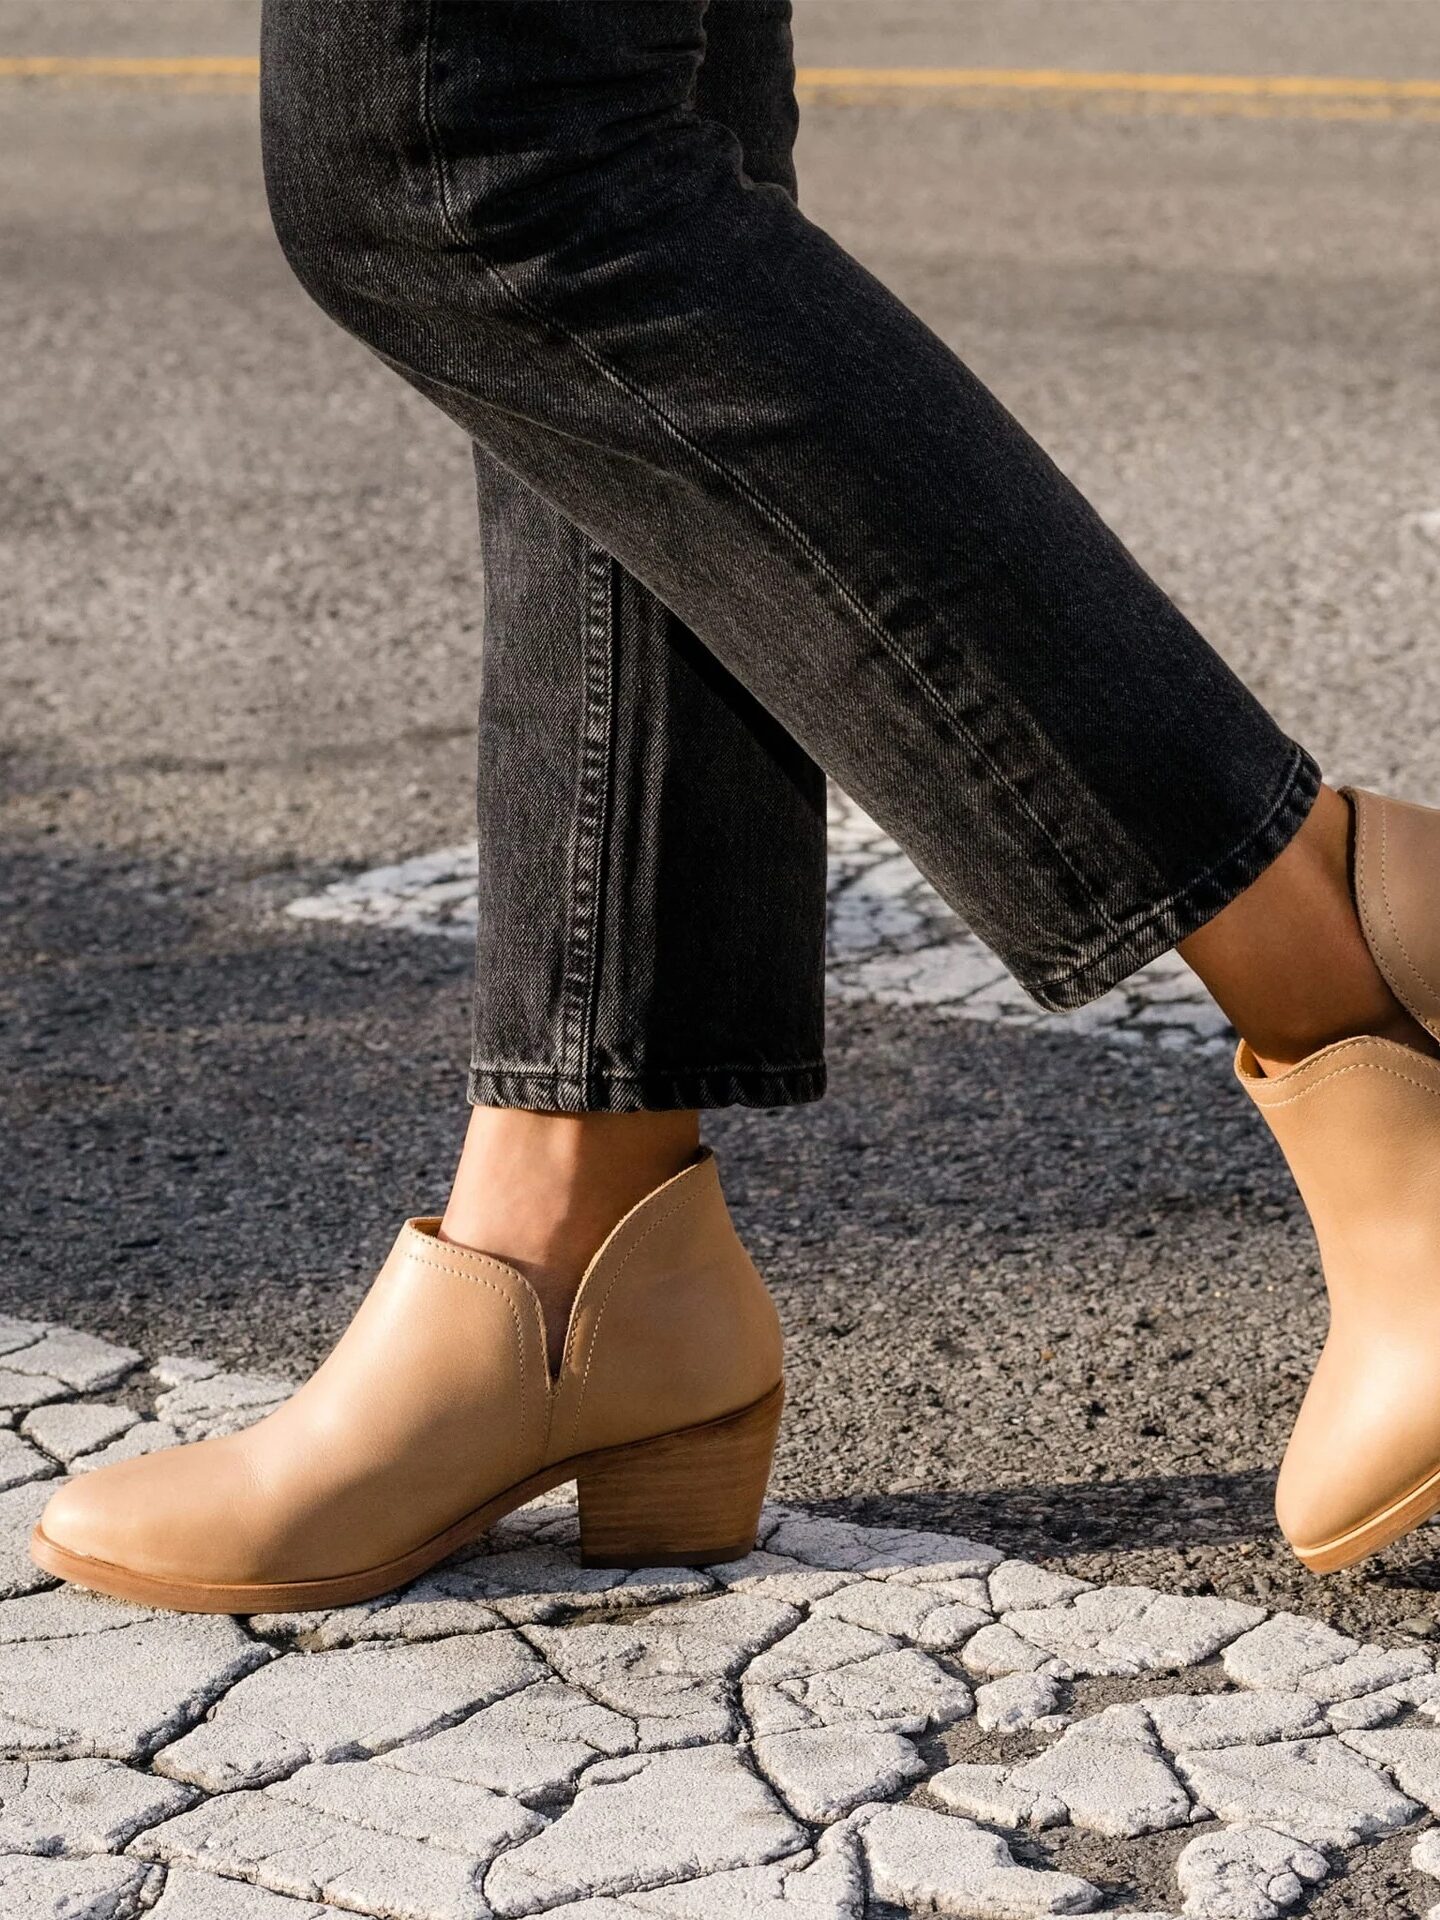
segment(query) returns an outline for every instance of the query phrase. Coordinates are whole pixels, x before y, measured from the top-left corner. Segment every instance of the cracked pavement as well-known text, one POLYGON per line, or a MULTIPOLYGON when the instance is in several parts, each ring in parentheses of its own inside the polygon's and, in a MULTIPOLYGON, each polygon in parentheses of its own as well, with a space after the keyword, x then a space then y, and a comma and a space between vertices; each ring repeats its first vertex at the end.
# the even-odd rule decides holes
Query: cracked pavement
POLYGON ((45 1322, 0 1321, 0 1411, 11 1446, 0 1510, 0 1894, 8 1920, 308 1920, 343 1911, 392 1920, 862 1920, 935 1911, 989 1920, 1107 1911, 1202 1920, 1272 1920, 1301 1906, 1321 1914, 1327 1892, 1361 1903, 1374 1861, 1393 1883, 1398 1845, 1415 1902, 1440 1871, 1440 1673, 1429 1647, 1365 1644, 1315 1619, 1222 1597, 1088 1582, 953 1533, 876 1527, 770 1505, 755 1552, 724 1567, 626 1572, 582 1569, 569 1490, 533 1503, 411 1586, 354 1608, 245 1618, 161 1614, 57 1584, 27 1560, 24 1536, 58 1480, 114 1458, 247 1425, 283 1398, 288 1383, 184 1358, 159 1359, 45 1322))

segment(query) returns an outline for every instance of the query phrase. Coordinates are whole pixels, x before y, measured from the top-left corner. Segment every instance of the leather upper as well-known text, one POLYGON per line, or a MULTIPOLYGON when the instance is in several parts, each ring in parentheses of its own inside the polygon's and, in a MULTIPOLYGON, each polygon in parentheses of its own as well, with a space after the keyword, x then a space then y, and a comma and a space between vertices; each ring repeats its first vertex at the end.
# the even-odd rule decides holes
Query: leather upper
POLYGON ((1291 1168, 1316 1232, 1332 1309, 1329 1334, 1289 1442, 1277 1489, 1276 1514, 1288 1539, 1299 1548, 1317 1548, 1366 1523, 1440 1468, 1440 1062, 1381 1039, 1357 1039, 1327 1047, 1282 1075, 1262 1077, 1245 1044, 1237 1055, 1236 1072, 1272 1128, 1291 1168))
MULTIPOLYGON (((1314 1225, 1330 1299, 1331 1319, 1326 1343, 1293 1431, 1277 1486, 1277 1516, 1288 1539, 1303 1550, 1324 1546, 1365 1525, 1440 1472, 1440 1060, 1402 1045, 1371 1037, 1337 1042, 1274 1077, 1266 1077, 1243 1042, 1236 1053, 1236 1073, 1277 1137, 1314 1225)), ((1354 890, 1367 945, 1398 999, 1440 1038, 1440 811, 1347 788, 1355 819, 1354 890)))
POLYGON ((408 1220, 349 1327, 322 1366, 282 1407, 244 1432, 187 1445, 76 1476, 53 1496, 41 1520, 43 1533, 60 1548, 154 1576, 223 1585, 321 1579, 384 1564, 428 1540, 545 1466, 586 1450, 641 1439, 737 1411, 765 1395, 781 1378, 780 1334, 772 1301, 733 1230, 709 1151, 627 1214, 597 1253, 581 1283, 559 1379, 549 1380, 541 1305, 526 1279, 500 1261, 437 1239, 437 1219, 408 1220))
POLYGON ((1345 788, 1354 813, 1354 889, 1367 945, 1394 993, 1411 1014, 1440 1039, 1440 812, 1430 807, 1395 800, 1358 789, 1345 788))
POLYGON ((617 1225, 588 1268, 576 1299, 555 1394, 546 1458, 552 1460, 705 1421, 757 1401, 782 1378, 781 1334, 774 1304, 731 1224, 711 1154, 654 1192, 617 1225))

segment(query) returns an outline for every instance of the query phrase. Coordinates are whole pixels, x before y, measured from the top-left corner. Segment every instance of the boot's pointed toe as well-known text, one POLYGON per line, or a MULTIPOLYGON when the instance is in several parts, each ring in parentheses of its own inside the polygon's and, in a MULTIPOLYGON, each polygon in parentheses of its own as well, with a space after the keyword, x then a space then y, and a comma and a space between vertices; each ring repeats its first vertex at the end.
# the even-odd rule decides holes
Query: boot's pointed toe
POLYGON ((336 1474, 316 1473, 304 1421, 293 1412, 284 1421, 274 1414, 244 1433, 179 1446, 75 1476, 51 1495, 31 1538, 31 1555, 42 1568, 80 1585, 145 1604, 211 1611, 244 1611, 235 1596, 270 1588, 280 1571, 303 1560, 312 1579, 335 1570, 338 1558, 317 1505, 338 1490, 336 1474))
POLYGON ((119 1565, 134 1555, 143 1526, 142 1510, 133 1492, 128 1489, 125 1468, 134 1463, 121 1463, 70 1479, 53 1494, 45 1507, 34 1537, 37 1546, 69 1559, 119 1565))
POLYGON ((1343 1329, 1326 1344, 1291 1437, 1276 1489, 1276 1520, 1296 1555, 1314 1572, 1330 1572, 1349 1566, 1400 1537, 1440 1507, 1440 1422, 1433 1407, 1440 1329, 1434 1346, 1397 1326, 1395 1340, 1381 1343, 1343 1329))
POLYGON ((34 1560, 61 1578, 142 1604, 207 1612, 265 1612, 357 1603, 415 1578, 529 1498, 571 1479, 578 1483, 583 1552, 606 1565, 699 1564, 733 1559, 753 1546, 783 1397, 779 1327, 772 1301, 734 1233, 708 1153, 639 1204, 607 1238, 580 1285, 560 1374, 550 1379, 541 1306, 525 1279, 502 1263, 438 1239, 436 1220, 409 1220, 351 1325, 322 1367, 291 1399, 252 1428, 79 1475, 54 1494, 31 1539, 34 1560))

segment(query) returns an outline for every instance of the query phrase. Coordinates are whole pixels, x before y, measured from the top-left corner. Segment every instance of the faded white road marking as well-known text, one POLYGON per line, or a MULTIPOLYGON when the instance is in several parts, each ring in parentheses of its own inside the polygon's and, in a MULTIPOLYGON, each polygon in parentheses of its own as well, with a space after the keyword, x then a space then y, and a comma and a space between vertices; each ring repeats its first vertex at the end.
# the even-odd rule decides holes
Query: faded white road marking
MULTIPOLYGON (((1174 953, 1143 969, 1117 990, 1075 1014, 1047 1016, 1030 1001, 990 951, 960 922, 890 838, 848 798, 831 790, 829 841, 829 990, 836 999, 929 1009, 956 1017, 1084 1034, 1127 1046, 1149 1039, 1164 1047, 1224 1051, 1231 1042, 1225 1020, 1174 953)), ((475 848, 463 843, 363 873, 291 902, 285 910, 294 917, 470 940, 476 924, 475 848)))

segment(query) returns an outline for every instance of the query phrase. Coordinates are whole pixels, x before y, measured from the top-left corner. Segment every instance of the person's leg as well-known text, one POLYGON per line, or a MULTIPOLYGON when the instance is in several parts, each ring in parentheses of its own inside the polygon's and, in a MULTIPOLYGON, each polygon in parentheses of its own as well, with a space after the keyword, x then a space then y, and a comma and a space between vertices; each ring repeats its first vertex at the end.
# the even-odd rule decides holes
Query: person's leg
POLYGON ((470 0, 357 0, 342 24, 316 0, 267 0, 263 112, 267 173, 278 232, 300 277, 325 306, 646 584, 901 844, 1042 1005, 1078 1006, 1203 925, 1260 876, 1294 835, 1318 792, 1319 775, 1033 442, 938 338, 776 188, 750 180, 727 128, 695 111, 692 91, 705 40, 701 0, 575 0, 521 7, 470 0))
POLYGON ((345 215, 370 243, 362 266, 333 252, 335 208, 310 209, 286 140, 285 76, 308 0, 270 0, 279 99, 267 118, 279 227, 321 297, 443 405, 614 543, 896 836, 1044 1005, 1078 1005, 1174 942, 1259 1051, 1277 1064, 1350 1030, 1416 1035, 1368 956, 1346 880, 1344 803, 1329 793, 1296 840, 1319 778, 1009 418, 923 327, 777 195, 749 189, 724 128, 687 89, 705 31, 777 8, 568 4, 516 15, 484 5, 441 6, 426 47, 399 52, 373 24, 356 54, 434 88, 427 154, 403 235, 361 186, 345 215), (377 302, 403 261, 427 260, 428 326, 377 302), (589 76, 594 98, 537 121, 527 102, 549 73, 589 76))
POLYGON ((1016 424, 937 338, 787 200, 744 177, 731 135, 693 108, 692 79, 705 39, 702 0, 511 7, 470 0, 357 0, 338 36, 317 0, 267 0, 266 159, 277 229, 297 271, 323 305, 641 579, 899 841, 1043 1006, 1077 1006, 1176 944, 1279 1069, 1308 1046, 1322 1049, 1271 1078, 1248 1048, 1242 1074, 1292 1158, 1313 1215, 1348 1266, 1350 1295, 1374 1304, 1373 1274, 1392 1280, 1387 1310, 1352 1317, 1308 1430, 1286 1526, 1315 1566, 1342 1564, 1440 1505, 1440 1418, 1420 1339, 1404 1337, 1416 1299, 1440 1303, 1440 1224, 1430 1191, 1440 1079, 1417 1045, 1440 1031, 1440 957, 1428 935, 1440 830, 1378 803, 1378 861, 1357 912, 1346 883, 1347 825, 1308 755, 1286 737, 1016 424), (1409 856, 1386 868, 1391 824, 1409 856), (1385 918, 1393 882, 1409 912, 1385 918))
MULTIPOLYGON (((545 1486, 576 1480, 582 1550, 591 1563, 629 1566, 730 1561, 753 1547, 783 1395, 779 1318, 728 1217, 713 1157, 698 1151, 697 1106, 813 1099, 823 1088, 824 791, 820 771, 778 723, 601 543, 477 442, 487 590, 480 738, 480 910, 469 1133, 445 1219, 408 1220, 360 1309, 319 1371, 274 1414, 248 1431, 118 1464, 70 1484, 47 1505, 31 1550, 48 1571, 147 1604, 244 1612, 355 1601, 404 1583, 545 1486)), ((752 181, 793 193, 794 100, 784 0, 716 0, 698 97, 728 125, 752 181)))
MULTIPOLYGON (((818 1098, 824 1089, 825 793, 820 769, 666 607, 563 514, 479 445, 475 450, 486 586, 478 756, 479 912, 470 1086, 473 1115, 440 1230, 447 1240, 500 1254, 529 1276, 547 1307, 552 1364, 557 1363, 575 1287, 593 1251, 624 1213, 696 1154, 699 1109, 735 1103, 780 1106, 818 1098)), ((710 0, 695 106, 735 135, 746 176, 794 195, 795 100, 787 0, 710 0)))

